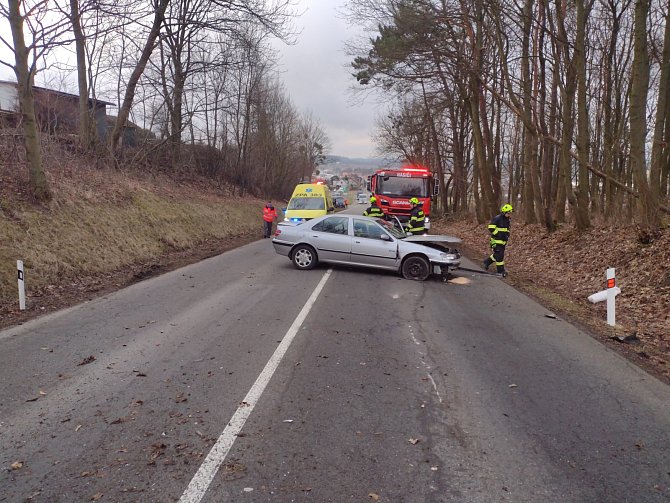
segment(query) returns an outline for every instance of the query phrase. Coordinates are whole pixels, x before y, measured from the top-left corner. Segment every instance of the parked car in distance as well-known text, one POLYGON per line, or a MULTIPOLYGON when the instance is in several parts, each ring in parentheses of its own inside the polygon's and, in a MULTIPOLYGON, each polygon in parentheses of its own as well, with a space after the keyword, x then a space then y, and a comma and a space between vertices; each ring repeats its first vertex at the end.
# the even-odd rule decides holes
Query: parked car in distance
POLYGON ((358 194, 357 192, 357 203, 360 204, 365 204, 369 203, 369 195, 363 192, 359 192, 358 194))
POLYGON ((344 196, 339 195, 335 195, 333 198, 334 207, 337 208, 346 208, 347 206, 347 201, 344 197, 344 196))
POLYGON ((441 235, 408 235, 390 222, 381 219, 340 213, 319 217, 302 223, 286 222, 279 222, 272 243, 277 253, 288 257, 297 269, 306 270, 312 269, 320 262, 359 266, 396 271, 407 279, 424 281, 432 274, 447 276, 449 270, 459 267, 461 256, 459 252, 454 246, 460 244, 461 240, 457 237, 441 235))

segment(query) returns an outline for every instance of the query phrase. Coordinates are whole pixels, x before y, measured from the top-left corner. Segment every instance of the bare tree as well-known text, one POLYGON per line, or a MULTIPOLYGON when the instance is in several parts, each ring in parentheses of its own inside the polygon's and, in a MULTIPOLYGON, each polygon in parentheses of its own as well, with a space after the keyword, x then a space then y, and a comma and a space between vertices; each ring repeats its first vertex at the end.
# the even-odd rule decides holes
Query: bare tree
POLYGON ((67 43, 63 39, 67 23, 62 19, 50 12, 48 0, 42 0, 29 4, 19 0, 9 0, 7 5, 0 5, 0 11, 9 20, 12 36, 12 43, 0 37, 1 42, 14 52, 14 64, 4 61, 0 62, 15 72, 24 136, 24 140, 29 171, 30 189, 36 200, 46 201, 53 197, 43 168, 40 135, 36 118, 35 100, 33 90, 35 76, 37 72, 37 62, 49 52, 62 43, 67 43), (26 44, 24 29, 31 35, 30 43, 26 44))

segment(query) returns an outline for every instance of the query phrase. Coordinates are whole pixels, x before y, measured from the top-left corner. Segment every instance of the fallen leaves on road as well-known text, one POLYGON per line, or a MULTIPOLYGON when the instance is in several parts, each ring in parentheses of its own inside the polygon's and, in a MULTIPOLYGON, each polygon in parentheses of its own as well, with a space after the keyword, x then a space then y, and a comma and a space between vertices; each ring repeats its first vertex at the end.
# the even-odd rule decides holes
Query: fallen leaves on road
POLYGON ((96 493, 91 497, 90 501, 98 501, 103 498, 103 493, 96 493))
POLYGON ((373 492, 370 492, 368 495, 368 496, 372 501, 376 501, 375 502, 380 500, 380 496, 377 494, 373 492))
POLYGON ((167 446, 165 444, 161 443, 154 443, 156 444, 152 444, 152 452, 150 456, 150 460, 147 465, 155 465, 156 459, 164 454, 164 450, 165 450, 167 446))
POLYGON ((408 440, 412 445, 416 445, 420 440, 417 438, 409 438, 409 440, 408 440))
POLYGON ((90 355, 82 360, 78 365, 79 366, 80 366, 92 363, 92 362, 96 361, 96 357, 92 355, 90 355))
POLYGON ((188 399, 184 393, 181 392, 177 394, 175 400, 176 403, 186 402, 188 399))
POLYGON ((14 461, 10 466, 12 471, 13 470, 18 470, 22 468, 24 464, 22 461, 14 461))

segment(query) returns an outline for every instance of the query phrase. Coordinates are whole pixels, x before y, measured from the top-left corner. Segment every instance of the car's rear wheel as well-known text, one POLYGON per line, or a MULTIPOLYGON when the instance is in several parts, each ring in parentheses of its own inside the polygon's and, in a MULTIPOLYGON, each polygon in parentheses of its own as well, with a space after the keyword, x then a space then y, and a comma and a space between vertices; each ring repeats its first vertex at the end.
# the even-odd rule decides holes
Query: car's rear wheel
POLYGON ((311 246, 305 245, 298 245, 293 251, 292 260, 296 268, 303 270, 308 270, 313 268, 316 266, 318 259, 315 250, 311 246))
POLYGON ((413 280, 422 281, 426 280, 430 274, 430 266, 428 261, 424 257, 418 256, 410 256, 402 263, 402 274, 404 278, 413 280))

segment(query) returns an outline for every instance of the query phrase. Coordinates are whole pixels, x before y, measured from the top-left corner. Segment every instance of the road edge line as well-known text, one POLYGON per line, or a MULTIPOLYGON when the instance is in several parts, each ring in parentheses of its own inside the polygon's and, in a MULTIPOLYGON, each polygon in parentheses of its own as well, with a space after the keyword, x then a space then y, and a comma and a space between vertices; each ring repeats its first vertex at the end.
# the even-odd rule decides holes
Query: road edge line
POLYGON ((331 274, 331 268, 324 275, 309 298, 250 389, 228 424, 219 437, 180 498, 178 503, 199 503, 204 496, 240 432, 284 356, 331 274))

